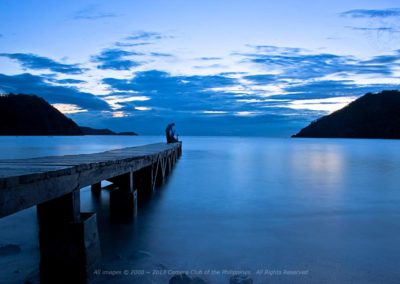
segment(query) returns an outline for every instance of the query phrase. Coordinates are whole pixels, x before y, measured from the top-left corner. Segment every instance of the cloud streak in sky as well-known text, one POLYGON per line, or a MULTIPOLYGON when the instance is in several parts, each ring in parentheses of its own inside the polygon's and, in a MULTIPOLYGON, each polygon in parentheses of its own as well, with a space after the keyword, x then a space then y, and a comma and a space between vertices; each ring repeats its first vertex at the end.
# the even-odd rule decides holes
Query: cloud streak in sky
POLYGON ((129 70, 132 68, 140 66, 141 64, 139 61, 128 59, 126 57, 138 55, 144 55, 141 53, 133 52, 120 49, 103 49, 100 54, 92 57, 91 62, 99 63, 96 68, 106 70, 106 69, 117 70, 129 70))
POLYGON ((124 42, 118 41, 114 43, 115 46, 120 47, 134 47, 150 45, 153 43, 149 42, 139 42, 135 43, 129 42, 124 42))
MULTIPOLYGON (((131 79, 125 79, 107 78, 103 79, 103 84, 107 84, 111 88, 112 92, 134 92, 135 96, 139 95, 151 99, 144 102, 140 102, 140 106, 147 107, 160 111, 171 111, 178 115, 187 115, 191 112, 199 112, 205 110, 232 110, 240 107, 232 94, 211 90, 214 88, 234 86, 237 82, 235 79, 217 75, 213 76, 174 76, 166 72, 155 70, 150 70, 136 73, 131 79)), ((128 110, 138 106, 136 102, 126 102, 126 107, 122 110, 128 110)))
MULTIPOLYGON (((388 57, 377 57, 367 61, 363 61, 351 56, 346 56, 327 53, 306 53, 296 49, 283 48, 281 53, 279 48, 273 48, 269 47, 267 51, 248 53, 236 54, 244 57, 244 61, 251 62, 263 66, 271 72, 275 73, 274 79, 294 79, 305 80, 322 78, 326 76, 338 74, 347 76, 365 74, 376 76, 390 76, 394 75, 394 66, 381 63, 382 58, 388 60, 388 57)), ((394 59, 392 55, 390 59, 394 59)))
POLYGON ((74 13, 73 18, 73 19, 80 20, 95 20, 107 18, 114 18, 118 16, 117 14, 107 12, 103 12, 99 11, 98 5, 90 5, 74 13))
POLYGON ((136 32, 125 38, 126 40, 137 41, 144 41, 155 40, 159 40, 165 38, 166 36, 160 33, 156 32, 153 32, 141 31, 140 32, 136 32))
POLYGON ((80 91, 76 88, 72 87, 56 86, 48 83, 44 77, 34 75, 27 73, 16 75, 8 75, 0 74, 0 92, 3 93, 10 93, 8 92, 16 93, 35 94, 44 98, 51 103, 60 103, 77 105, 83 109, 100 111, 109 110, 110 108, 108 104, 96 96, 89 93, 80 91))
POLYGON ((356 31, 373 32, 381 32, 396 33, 400 33, 400 29, 393 27, 359 27, 351 26, 347 26, 345 27, 356 31))
POLYGON ((48 70, 59 73, 68 74, 81 74, 86 70, 83 68, 81 68, 79 64, 65 64, 57 62, 49 58, 40 56, 34 54, 26 53, 0 53, 0 56, 10 58, 8 59, 16 60, 23 68, 35 70, 48 70))
POLYGON ((392 8, 390 9, 356 9, 343 12, 340 15, 344 17, 359 18, 383 18, 400 17, 400 8, 392 8))

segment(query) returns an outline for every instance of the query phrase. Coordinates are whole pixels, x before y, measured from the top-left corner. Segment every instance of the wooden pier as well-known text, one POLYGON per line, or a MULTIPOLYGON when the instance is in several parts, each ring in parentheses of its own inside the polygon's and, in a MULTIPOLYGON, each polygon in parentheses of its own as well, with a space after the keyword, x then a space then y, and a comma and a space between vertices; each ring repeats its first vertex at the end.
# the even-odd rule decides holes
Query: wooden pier
POLYGON ((130 218, 136 216, 138 195, 152 193, 157 185, 160 185, 171 171, 182 151, 182 146, 180 142, 169 144, 161 143, 115 150, 93 154, 58 156, 12 160, 0 160, 0 218, 4 217, 30 207, 37 206, 37 212, 39 223, 40 263, 41 283, 87 283, 92 273, 92 269, 101 256, 97 228, 96 213, 90 212, 80 212, 80 189, 87 186, 91 186, 93 194, 98 194, 101 190, 101 182, 106 180, 114 183, 114 188, 110 193, 110 213, 117 218, 130 218))

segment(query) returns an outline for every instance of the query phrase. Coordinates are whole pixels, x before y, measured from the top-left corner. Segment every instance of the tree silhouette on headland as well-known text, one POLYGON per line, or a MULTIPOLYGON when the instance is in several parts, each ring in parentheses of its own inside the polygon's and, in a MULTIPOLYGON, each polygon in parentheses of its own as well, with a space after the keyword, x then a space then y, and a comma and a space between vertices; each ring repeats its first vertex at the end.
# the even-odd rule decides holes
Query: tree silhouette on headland
POLYGON ((328 138, 372 138, 395 139, 400 139, 400 92, 396 90, 384 91, 378 93, 368 93, 354 101, 345 107, 326 116, 320 118, 310 124, 292 137, 305 137, 328 138))
POLYGON ((0 135, 82 135, 82 132, 78 125, 72 120, 68 118, 55 108, 48 103, 43 99, 34 95, 15 94, 10 93, 10 94, 0 96, 0 135))

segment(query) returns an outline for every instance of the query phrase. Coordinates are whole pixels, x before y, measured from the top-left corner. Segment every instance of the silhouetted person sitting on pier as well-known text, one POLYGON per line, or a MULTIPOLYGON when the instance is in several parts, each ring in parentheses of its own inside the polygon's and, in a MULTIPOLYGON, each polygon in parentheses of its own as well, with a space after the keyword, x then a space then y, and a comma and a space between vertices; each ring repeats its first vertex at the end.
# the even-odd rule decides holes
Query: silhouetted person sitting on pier
POLYGON ((179 141, 178 138, 178 136, 175 137, 175 133, 173 128, 175 125, 175 123, 170 123, 166 128, 166 135, 167 143, 174 143, 179 141))

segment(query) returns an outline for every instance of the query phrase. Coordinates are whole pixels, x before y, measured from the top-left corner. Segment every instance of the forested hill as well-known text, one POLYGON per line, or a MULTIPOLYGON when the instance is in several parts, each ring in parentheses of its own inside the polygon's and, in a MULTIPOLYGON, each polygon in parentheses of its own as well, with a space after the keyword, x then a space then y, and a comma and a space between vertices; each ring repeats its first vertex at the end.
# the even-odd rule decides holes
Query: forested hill
POLYGON ((82 135, 83 133, 77 124, 48 103, 43 99, 37 96, 20 94, 16 95, 11 94, 9 95, 0 95, 0 135, 82 135))
POLYGON ((384 91, 375 94, 368 93, 354 101, 345 107, 329 115, 323 117, 313 122, 291 137, 305 137, 328 138, 375 138, 396 139, 400 139, 400 91, 392 90, 394 91, 384 91))

